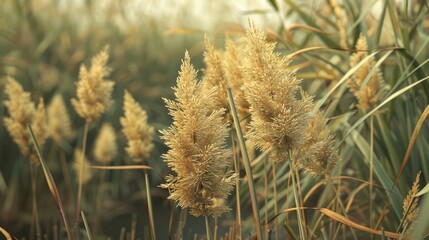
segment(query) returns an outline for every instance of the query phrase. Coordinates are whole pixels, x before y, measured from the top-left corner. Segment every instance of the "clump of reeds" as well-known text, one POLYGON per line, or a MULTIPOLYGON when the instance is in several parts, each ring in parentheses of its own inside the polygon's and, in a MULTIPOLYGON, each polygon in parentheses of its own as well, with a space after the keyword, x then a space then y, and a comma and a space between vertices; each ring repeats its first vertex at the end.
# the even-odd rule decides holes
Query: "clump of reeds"
POLYGON ((166 177, 166 183, 161 186, 169 189, 170 193, 169 199, 177 201, 180 207, 189 209, 191 214, 195 216, 210 215, 217 216, 230 210, 227 206, 218 204, 218 199, 226 199, 234 185, 235 174, 227 170, 230 166, 231 152, 225 147, 225 141, 228 134, 228 128, 223 119, 224 109, 211 111, 218 88, 213 88, 209 91, 203 91, 202 83, 196 80, 196 71, 191 64, 188 52, 186 52, 177 81, 177 87, 174 88, 176 101, 164 99, 173 119, 172 125, 169 129, 161 131, 166 144, 171 149, 163 156, 169 167, 176 173, 166 177))
POLYGON ((14 141, 18 146, 22 155, 30 160, 35 164, 39 163, 38 157, 32 143, 31 137, 27 129, 27 125, 32 125, 34 130, 35 136, 41 149, 43 146, 46 138, 45 127, 45 113, 43 100, 41 98, 36 110, 35 105, 31 100, 31 95, 29 92, 25 92, 22 87, 15 79, 8 77, 5 92, 8 98, 4 103, 9 113, 9 117, 4 117, 4 123, 6 128, 14 141))
MULTIPOLYGON (((358 107, 364 110, 370 109, 380 102, 384 99, 387 93, 388 87, 385 82, 382 74, 381 70, 377 67, 376 71, 370 78, 366 84, 363 83, 365 79, 373 68, 374 68, 376 63, 375 59, 371 57, 353 74, 348 82, 347 81, 350 90, 358 100, 358 107)), ((350 66, 353 67, 364 59, 368 56, 368 47, 367 42, 365 37, 362 33, 358 40, 356 45, 356 49, 360 51, 353 54, 350 58, 350 66)))
POLYGON ((299 87, 301 80, 295 76, 297 70, 289 65, 291 59, 287 56, 284 57, 274 52, 275 48, 275 44, 266 42, 266 35, 251 23, 247 34, 247 44, 246 55, 248 58, 244 65, 244 75, 246 79, 244 83, 244 92, 246 99, 250 104, 251 120, 246 138, 249 142, 264 151, 271 149, 271 159, 276 160, 283 160, 288 158, 288 153, 290 150, 297 149, 305 142, 306 138, 305 130, 308 123, 311 119, 309 113, 311 109, 312 103, 311 97, 301 93, 301 99, 297 98, 299 87))

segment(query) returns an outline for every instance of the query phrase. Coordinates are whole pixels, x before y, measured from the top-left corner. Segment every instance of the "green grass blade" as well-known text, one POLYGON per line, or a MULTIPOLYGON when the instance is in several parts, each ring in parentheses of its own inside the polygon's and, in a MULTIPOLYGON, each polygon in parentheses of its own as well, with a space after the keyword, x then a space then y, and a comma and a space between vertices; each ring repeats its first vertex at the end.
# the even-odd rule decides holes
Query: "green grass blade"
MULTIPOLYGON (((373 159, 373 163, 374 171, 380 181, 390 197, 390 189, 394 189, 392 191, 393 195, 389 199, 389 200, 393 207, 395 213, 399 220, 401 219, 402 213, 402 198, 400 193, 396 186, 394 185, 392 180, 389 176, 384 167, 379 160, 376 154, 374 154, 373 159)), ((369 161, 369 154, 370 150, 369 144, 361 135, 357 130, 353 130, 352 135, 353 140, 356 145, 364 156, 364 160, 369 161)))
POLYGON ((234 102, 233 96, 230 88, 228 88, 227 91, 228 98, 231 110, 231 113, 233 117, 235 127, 243 158, 244 165, 247 177, 247 180, 251 199, 253 216, 255 224, 255 227, 257 238, 263 240, 262 235, 260 217, 257 198, 256 195, 251 166, 249 157, 243 134, 241 128, 239 119, 236 108, 234 102))
POLYGON ((81 214, 84 224, 87 234, 88 239, 91 240, 93 239, 87 222, 86 217, 83 211, 81 211, 81 214))
POLYGON ((70 240, 72 239, 71 234, 70 227, 67 220, 66 214, 64 210, 63 204, 56 185, 48 166, 41 155, 40 148, 36 139, 33 131, 31 127, 31 125, 27 125, 27 127, 36 150, 43 170, 44 174, 46 180, 51 193, 53 197, 57 203, 57 206, 63 219, 68 238, 70 240))

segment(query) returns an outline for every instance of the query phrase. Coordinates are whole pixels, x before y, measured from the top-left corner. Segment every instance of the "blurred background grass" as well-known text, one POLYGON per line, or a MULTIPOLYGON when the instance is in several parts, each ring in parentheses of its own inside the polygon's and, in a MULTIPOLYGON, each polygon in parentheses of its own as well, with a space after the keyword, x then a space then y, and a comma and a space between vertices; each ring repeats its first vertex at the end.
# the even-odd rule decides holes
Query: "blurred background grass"
MULTIPOLYGON (((79 68, 82 63, 88 64, 90 59, 106 45, 110 46, 111 79, 115 81, 112 106, 102 119, 91 125, 88 149, 91 157, 94 139, 102 122, 109 122, 119 130, 119 118, 122 114, 123 90, 128 90, 148 113, 150 123, 157 129, 167 128, 171 121, 161 97, 173 98, 172 92, 185 48, 190 51, 193 64, 199 69, 203 68, 202 58, 204 33, 208 33, 212 42, 221 47, 226 33, 232 36, 243 34, 249 16, 261 27, 266 28, 270 41, 278 41, 278 52, 290 53, 317 46, 326 48, 297 54, 293 64, 302 67, 298 74, 304 79, 303 87, 318 100, 326 96, 327 100, 323 107, 340 140, 352 133, 341 143, 341 161, 333 176, 350 177, 368 181, 369 153, 373 150, 375 163, 375 182, 381 186, 370 200, 368 191, 354 191, 363 185, 355 180, 338 183, 343 201, 352 204, 348 214, 354 214, 353 220, 368 225, 367 201, 376 201, 375 216, 379 216, 386 200, 392 204, 382 225, 393 231, 400 221, 401 204, 418 171, 422 170, 422 187, 429 181, 428 146, 429 127, 426 121, 420 130, 419 135, 392 197, 388 200, 386 190, 390 188, 401 166, 417 121, 428 103, 429 90, 427 80, 385 104, 374 116, 374 150, 370 149, 369 114, 356 108, 354 97, 342 83, 333 94, 327 94, 350 70, 348 62, 351 52, 337 49, 353 49, 361 31, 367 37, 370 50, 395 47, 400 50, 382 51, 376 55, 390 89, 390 95, 426 77, 429 70, 427 66, 429 35, 428 7, 426 1, 363 1, 345 0, 336 5, 331 1, 178 1, 138 1, 134 0, 110 1, 2 0, 0 6, 0 99, 4 99, 5 75, 13 76, 32 94, 33 100, 43 97, 48 103, 55 93, 60 93, 66 101, 76 133, 82 134, 83 122, 72 109, 69 101, 74 95, 79 68)), ((18 237, 27 237, 31 227, 31 192, 28 162, 24 160, 1 123, 0 126, 0 225, 18 237)), ((137 227, 139 236, 149 237, 144 194, 139 190, 144 188, 143 174, 139 172, 109 172, 106 187, 109 198, 104 201, 101 217, 102 233, 115 239, 123 227, 130 229, 133 213, 137 213, 137 227)), ((156 187, 161 183, 168 170, 160 157, 167 149, 157 135, 155 139, 155 148, 147 163, 155 169, 152 175, 152 193, 156 207, 155 215, 160 239, 166 239, 170 206, 167 200, 167 192, 156 187)), ((51 232, 52 226, 62 224, 44 181, 38 181, 40 209, 48 209, 40 214, 44 232, 51 232)), ((309 191, 318 180, 302 174, 302 196, 309 194, 309 205, 324 207, 328 205, 338 210, 330 188, 323 186, 318 191, 309 191)), ((63 180, 52 142, 47 142, 45 154, 67 204, 68 211, 73 212, 73 199, 63 180)), ((86 189, 87 201, 82 207, 87 210, 95 200, 96 181, 92 181, 86 189)), ((72 160, 74 146, 80 146, 82 136, 78 136, 63 149, 68 161, 72 160)), ((186 228, 188 236, 204 232, 203 223, 194 219, 194 223, 186 228)), ((273 201, 284 199, 287 192, 282 192, 277 199, 270 198, 265 206, 261 203, 261 213, 266 207, 268 216, 273 216, 273 201)), ((263 163, 254 167, 257 186, 263 187, 263 163)), ((286 189, 288 178, 279 168, 277 177, 279 189, 286 189)), ((243 210, 249 208, 250 200, 244 184, 242 190, 243 210)), ((121 165, 129 161, 122 150, 113 164, 121 165)), ((247 218, 243 232, 252 232, 251 219, 247 218)), ((318 214, 314 214, 309 220, 316 229, 318 214)), ((118 130, 120 149, 124 147, 124 138, 118 130)), ((5 107, 0 105, 0 119, 5 115, 5 107)), ((178 210, 174 210, 176 223, 179 217, 178 210)), ((234 218, 232 212, 225 220, 234 218)), ((265 195, 260 189, 259 196, 265 195)))

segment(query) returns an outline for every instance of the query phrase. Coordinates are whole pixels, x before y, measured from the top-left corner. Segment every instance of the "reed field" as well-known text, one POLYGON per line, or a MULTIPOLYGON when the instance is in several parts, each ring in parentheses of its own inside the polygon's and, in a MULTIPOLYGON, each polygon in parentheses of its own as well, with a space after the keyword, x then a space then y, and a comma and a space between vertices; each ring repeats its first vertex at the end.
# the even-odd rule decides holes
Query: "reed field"
POLYGON ((429 78, 429 3, 424 0, 344 0, 176 1, 108 1, 2 0, 0 8, 0 239, 72 240, 85 239, 133 240, 138 239, 203 239, 212 240, 251 239, 266 240, 293 239, 429 239, 429 78))

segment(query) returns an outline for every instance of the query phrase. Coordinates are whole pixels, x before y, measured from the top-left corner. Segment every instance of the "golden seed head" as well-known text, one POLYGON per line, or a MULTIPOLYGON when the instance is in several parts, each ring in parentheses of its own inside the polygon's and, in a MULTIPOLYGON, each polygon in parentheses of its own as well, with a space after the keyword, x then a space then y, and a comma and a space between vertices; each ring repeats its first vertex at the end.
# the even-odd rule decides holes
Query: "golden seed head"
POLYGON ((411 232, 416 222, 419 212, 418 201, 419 203, 419 197, 416 197, 416 195, 419 191, 419 186, 421 171, 417 174, 416 178, 403 203, 403 211, 404 217, 406 213, 407 215, 405 221, 403 225, 407 225, 409 226, 407 230, 408 233, 411 232))
POLYGON ((321 112, 318 112, 311 120, 306 130, 306 141, 294 155, 297 162, 308 172, 315 176, 320 175, 329 176, 338 161, 338 155, 337 144, 335 140, 335 136, 331 134, 326 125, 326 121, 321 112))
POLYGON ((166 104, 173 119, 172 126, 168 129, 161 131, 166 144, 170 150, 163 157, 170 168, 175 172, 175 176, 166 176, 166 183, 161 186, 169 189, 170 193, 169 199, 177 201, 179 206, 190 209, 190 213, 195 216, 208 215, 218 216, 223 213, 229 211, 229 208, 221 203, 220 199, 226 199, 234 185, 235 174, 226 171, 230 166, 231 153, 226 147, 225 141, 228 135, 228 128, 223 119, 224 109, 211 111, 218 88, 213 88, 208 91, 202 91, 202 83, 197 81, 195 68, 191 65, 188 52, 186 52, 177 81, 177 87, 174 88, 176 97, 175 101, 165 99, 166 104))
MULTIPOLYGON (((9 113, 9 117, 5 117, 3 121, 7 130, 14 141, 18 146, 22 155, 30 160, 33 164, 38 164, 39 160, 35 151, 31 137, 27 129, 27 124, 32 124, 35 132, 37 141, 43 144, 45 139, 42 137, 43 125, 41 124, 44 116, 40 112, 35 115, 35 106, 31 99, 31 94, 24 91, 22 87, 15 79, 8 77, 5 92, 8 98, 4 103, 9 113), (38 126, 34 126, 35 123, 38 126)), ((38 109, 44 107, 39 104, 38 109)))
MULTIPOLYGON (((365 78, 367 77, 373 67, 375 66, 376 62, 374 57, 371 57, 358 69, 354 72, 350 79, 347 83, 350 90, 355 96, 358 100, 358 107, 364 110, 370 109, 383 100, 387 94, 388 86, 385 82, 382 74, 381 70, 377 67, 376 71, 368 81, 365 86, 363 86, 365 78)), ((353 54, 350 58, 350 65, 352 68, 368 56, 368 53, 365 51, 361 51, 353 54)), ((367 50, 368 48, 365 36, 361 34, 356 45, 356 49, 361 50, 367 50)))
POLYGON ((246 53, 248 59, 243 68, 245 77, 244 88, 245 97, 250 104, 251 120, 246 136, 249 142, 264 151, 271 149, 271 158, 274 160, 285 160, 289 150, 298 149, 305 141, 305 128, 310 119, 308 114, 311 109, 312 98, 302 93, 301 99, 296 98, 301 80, 296 77, 296 69, 292 68, 288 65, 290 61, 290 56, 283 57, 274 52, 275 44, 267 43, 265 34, 255 28, 251 22, 247 35, 247 48, 246 53))
MULTIPOLYGON (((243 70, 242 70, 244 55, 244 50, 242 46, 237 43, 233 41, 228 37, 226 37, 226 47, 223 59, 222 60, 222 65, 226 81, 232 92, 235 104, 237 109, 237 113, 240 119, 245 119, 249 114, 249 108, 250 106, 248 102, 245 98, 243 90, 244 78, 243 70)), ((249 121, 245 120, 241 121, 243 130, 246 130, 247 122, 249 121)))
POLYGON ((83 163, 82 181, 83 183, 87 183, 91 178, 92 176, 92 172, 90 166, 90 164, 86 157, 83 157, 82 153, 83 154, 81 149, 77 148, 74 152, 73 168, 76 174, 76 181, 79 181, 79 175, 80 169, 83 163))
POLYGON ((128 145, 126 150, 130 157, 136 162, 143 162, 150 154, 154 146, 152 143, 155 129, 147 123, 147 114, 135 100, 129 92, 125 91, 124 94, 124 117, 121 117, 120 121, 122 126, 122 131, 126 137, 128 141, 128 145))
POLYGON ((77 84, 77 99, 72 99, 72 104, 80 117, 84 118, 87 122, 91 122, 99 118, 107 109, 110 105, 111 101, 111 94, 114 86, 114 82, 106 79, 109 75, 110 71, 107 66, 108 56, 108 48, 107 47, 92 59, 91 66, 89 70, 83 65, 80 67, 79 80, 77 84))
POLYGON ((56 94, 51 101, 47 108, 48 121, 48 125, 47 130, 49 136, 53 139, 55 143, 59 145, 64 140, 69 140, 73 138, 74 134, 72 130, 70 118, 68 113, 67 108, 61 95, 60 94, 56 94))
MULTIPOLYGON (((32 126, 34 133, 36 139, 40 148, 41 152, 43 152, 44 145, 46 141, 47 136, 46 129, 46 115, 44 102, 42 98, 40 98, 36 111, 33 117, 32 124, 32 126)), ((39 162, 39 157, 38 157, 36 152, 34 150, 31 157, 33 162, 39 162)))
POLYGON ((104 124, 103 124, 95 142, 94 154, 95 160, 103 164, 107 164, 111 162, 117 154, 117 149, 116 136, 115 132, 113 128, 110 124, 106 123, 104 124))
POLYGON ((214 45, 210 41, 206 34, 205 36, 205 45, 206 49, 204 53, 204 62, 206 66, 202 82, 203 82, 203 91, 211 91, 214 87, 218 88, 218 94, 214 97, 214 101, 213 110, 222 109, 229 109, 229 104, 227 98, 227 94, 226 90, 227 88, 227 84, 222 70, 221 51, 216 49, 214 45))

